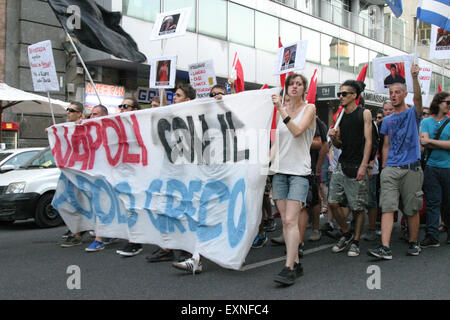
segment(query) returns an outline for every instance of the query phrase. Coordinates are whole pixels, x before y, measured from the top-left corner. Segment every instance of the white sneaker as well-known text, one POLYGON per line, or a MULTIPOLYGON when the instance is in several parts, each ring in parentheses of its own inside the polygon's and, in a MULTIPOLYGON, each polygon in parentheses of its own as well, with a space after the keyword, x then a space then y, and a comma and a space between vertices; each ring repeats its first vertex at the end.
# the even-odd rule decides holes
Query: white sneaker
POLYGON ((308 239, 308 241, 319 241, 321 238, 321 232, 318 230, 313 230, 311 234, 308 239))
POLYGON ((360 255, 360 250, 358 246, 354 243, 352 243, 349 250, 347 254, 350 257, 356 257, 360 255))
MULTIPOLYGON (((177 269, 186 271, 190 273, 193 273, 194 265, 194 259, 192 258, 190 258, 186 260, 181 262, 174 262, 172 265, 173 267, 177 269)), ((198 274, 202 272, 202 264, 200 261, 196 270, 195 269, 195 274, 198 274)))

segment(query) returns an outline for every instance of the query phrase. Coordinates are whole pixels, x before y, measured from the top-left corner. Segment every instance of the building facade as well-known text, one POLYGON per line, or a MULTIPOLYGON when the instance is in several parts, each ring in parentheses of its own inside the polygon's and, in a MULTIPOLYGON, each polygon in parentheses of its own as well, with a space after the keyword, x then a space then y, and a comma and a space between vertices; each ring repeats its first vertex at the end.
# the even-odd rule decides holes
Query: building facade
MULTIPOLYGON (((363 66, 369 62, 369 69, 365 96, 367 105, 372 108, 378 108, 387 97, 373 92, 372 68, 370 62, 376 57, 401 55, 414 52, 415 11, 418 0, 403 2, 405 11, 400 19, 396 19, 383 0, 153 0, 148 1, 132 0, 103 0, 97 2, 109 10, 123 12, 122 27, 132 36, 148 59, 147 63, 139 64, 118 59, 110 55, 80 45, 82 55, 96 83, 122 88, 126 96, 137 96, 143 92, 142 101, 148 100, 150 67, 148 62, 153 56, 178 55, 177 81, 185 82, 189 81, 187 70, 190 64, 213 59, 218 82, 223 83, 231 74, 231 68, 236 52, 243 66, 247 90, 258 89, 264 84, 279 86, 279 77, 273 74, 279 36, 284 45, 308 39, 307 63, 302 73, 309 79, 317 68, 319 84, 317 104, 320 117, 328 124, 330 116, 337 107, 336 90, 338 84, 348 79, 356 79, 363 66), (185 7, 193 8, 185 37, 150 42, 150 34, 158 13, 185 7)), ((0 6, 6 1, 6 33, 4 81, 10 85, 28 91, 33 90, 26 52, 27 45, 48 39, 52 41, 61 89, 54 97, 61 100, 86 102, 87 96, 86 88, 87 78, 78 60, 68 45, 64 34, 46 1, 34 0, 0 0, 0 6)), ((438 84, 450 92, 450 71, 442 62, 428 61, 427 42, 420 40, 418 50, 421 63, 432 66, 431 96, 437 91, 438 84)), ((12 108, 4 114, 4 120, 22 123, 19 135, 21 146, 45 143, 45 136, 37 138, 38 134, 23 127, 25 115, 18 115, 12 108)), ((39 114, 30 117, 36 122, 45 122, 38 117, 50 116, 39 114)), ((0 64, 1 60, 1 32, 0 28, 0 64)), ((58 121, 64 121, 62 116, 58 121)))

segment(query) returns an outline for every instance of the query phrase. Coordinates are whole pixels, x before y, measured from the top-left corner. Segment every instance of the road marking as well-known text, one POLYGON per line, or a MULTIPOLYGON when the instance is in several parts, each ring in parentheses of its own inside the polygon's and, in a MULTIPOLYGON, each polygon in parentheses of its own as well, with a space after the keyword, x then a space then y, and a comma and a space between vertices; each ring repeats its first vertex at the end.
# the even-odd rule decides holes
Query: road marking
MULTIPOLYGON (((285 260, 287 256, 283 256, 283 257, 276 258, 263 261, 248 265, 247 265, 238 270, 243 272, 261 267, 275 263, 277 263, 285 260)), ((327 244, 329 245, 325 245, 315 248, 304 251, 304 256, 311 254, 331 248, 336 244, 327 244)))

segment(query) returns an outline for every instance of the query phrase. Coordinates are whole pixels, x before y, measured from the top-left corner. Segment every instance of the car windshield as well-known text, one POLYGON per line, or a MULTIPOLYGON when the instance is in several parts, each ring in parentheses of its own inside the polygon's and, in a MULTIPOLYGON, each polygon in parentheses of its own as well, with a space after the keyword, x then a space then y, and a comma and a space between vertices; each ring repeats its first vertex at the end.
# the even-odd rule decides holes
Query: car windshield
POLYGON ((57 166, 56 165, 51 152, 49 148, 47 148, 32 158, 20 168, 30 169, 37 168, 54 168, 57 166))
POLYGON ((4 163, 4 165, 10 165, 14 167, 15 168, 17 168, 21 166, 29 160, 34 156, 40 152, 40 150, 36 150, 32 151, 28 151, 19 153, 10 158, 9 160, 4 163))
POLYGON ((5 153, 0 153, 0 162, 12 154, 13 153, 7 152, 3 152, 5 153))

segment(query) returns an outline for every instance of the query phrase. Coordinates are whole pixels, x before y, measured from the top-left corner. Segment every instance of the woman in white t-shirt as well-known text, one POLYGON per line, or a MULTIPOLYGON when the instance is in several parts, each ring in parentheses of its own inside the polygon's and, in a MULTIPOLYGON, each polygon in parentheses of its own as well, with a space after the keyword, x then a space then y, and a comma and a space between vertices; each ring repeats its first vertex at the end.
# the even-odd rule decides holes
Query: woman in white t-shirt
POLYGON ((273 197, 280 212, 283 224, 283 231, 287 255, 285 267, 275 278, 275 282, 285 285, 292 285, 297 278, 303 274, 303 269, 299 261, 298 249, 300 236, 299 225, 299 219, 303 219, 307 222, 307 213, 304 209, 309 188, 309 177, 311 173, 311 166, 310 149, 315 132, 316 120, 316 109, 314 105, 305 103, 305 94, 307 90, 307 80, 302 74, 291 74, 286 80, 285 88, 290 99, 287 107, 282 107, 282 97, 273 94, 272 99, 277 108, 279 119, 277 129, 277 139, 272 152, 271 173, 274 174, 273 181, 273 197))

